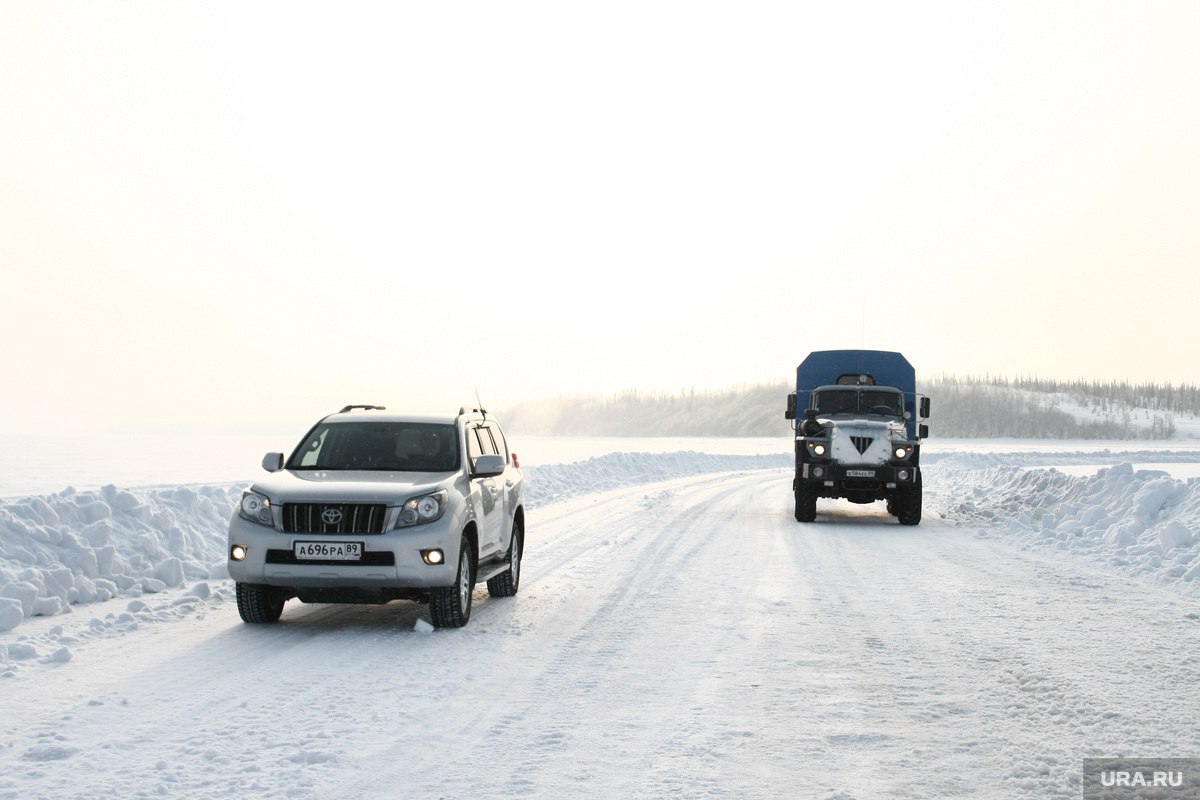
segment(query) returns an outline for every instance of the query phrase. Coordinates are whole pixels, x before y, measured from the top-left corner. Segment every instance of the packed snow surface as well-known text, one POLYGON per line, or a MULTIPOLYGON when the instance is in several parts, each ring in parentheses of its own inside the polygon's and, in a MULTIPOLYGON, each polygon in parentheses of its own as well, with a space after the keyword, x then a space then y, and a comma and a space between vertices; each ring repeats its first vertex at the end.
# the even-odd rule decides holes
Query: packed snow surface
POLYGON ((1018 452, 925 451, 925 519, 917 529, 898 526, 881 508, 821 500, 816 524, 793 521, 788 453, 612 452, 573 462, 527 466, 527 549, 520 595, 492 601, 480 587, 473 621, 461 631, 430 631, 425 606, 403 601, 381 607, 289 605, 276 627, 241 624, 224 567, 225 529, 246 482, 69 490, 0 500, 0 798, 247 797, 667 797, 1078 797, 1081 758, 1097 756, 1199 756, 1200 602, 1200 478, 1184 477, 1200 460, 1196 449, 1049 451, 1044 440, 1018 452))

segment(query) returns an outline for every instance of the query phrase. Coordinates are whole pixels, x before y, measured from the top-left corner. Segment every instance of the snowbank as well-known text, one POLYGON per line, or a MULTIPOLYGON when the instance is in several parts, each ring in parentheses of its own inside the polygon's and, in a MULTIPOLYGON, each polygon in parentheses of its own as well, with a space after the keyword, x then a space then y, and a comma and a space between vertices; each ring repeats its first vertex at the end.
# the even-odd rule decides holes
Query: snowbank
POLYGON ((1200 479, 1177 480, 1161 470, 1136 469, 1128 462, 1105 468, 1090 476, 1072 476, 1054 469, 1027 469, 999 462, 1012 460, 1007 456, 981 455, 958 455, 945 457, 926 469, 926 514, 935 511, 959 525, 978 526, 979 535, 1014 539, 1027 546, 1045 548, 1082 557, 1099 566, 1187 592, 1200 592, 1200 479))
MULTIPOLYGON (((204 581, 225 579, 225 533, 243 483, 125 490, 110 485, 94 491, 65 490, 55 494, 0 500, 0 631, 12 630, 28 617, 59 615, 81 605, 121 597, 136 599, 193 583, 192 593, 209 591, 204 581)), ((1025 469, 1020 463, 1044 463, 1049 454, 958 454, 926 459, 925 519, 931 524, 938 517, 986 535, 1086 558, 1090 563, 1188 592, 1200 591, 1200 479, 1178 480, 1161 471, 1136 470, 1128 463, 1103 469, 1091 477, 1074 477, 1053 469, 1025 469)), ((600 491, 710 472, 790 468, 790 454, 724 455, 690 452, 666 453, 612 453, 577 462, 526 468, 527 502, 531 509, 600 491)), ((1059 464, 1098 459, 1099 453, 1054 453, 1059 464)), ((147 608, 131 602, 131 621, 147 608)), ((1165 462, 1170 454, 1150 451, 1147 456, 1165 462)))
MULTIPOLYGON (((225 539, 229 518, 239 499, 244 483, 124 490, 110 485, 94 491, 65 490, 55 494, 0 500, 0 631, 12 630, 28 617, 60 615, 75 606, 120 597, 137 598, 194 582, 225 579, 225 539)), ((788 466, 788 456, 738 456, 683 452, 662 454, 614 453, 572 464, 527 467, 527 504, 534 507, 597 491, 708 472, 788 466)))
POLYGON ((128 491, 109 485, 95 491, 79 492, 69 488, 58 494, 0 501, 0 631, 13 629, 25 617, 58 615, 77 605, 108 600, 120 596, 139 597, 208 578, 224 567, 224 536, 230 513, 240 497, 241 485, 189 486, 128 491))

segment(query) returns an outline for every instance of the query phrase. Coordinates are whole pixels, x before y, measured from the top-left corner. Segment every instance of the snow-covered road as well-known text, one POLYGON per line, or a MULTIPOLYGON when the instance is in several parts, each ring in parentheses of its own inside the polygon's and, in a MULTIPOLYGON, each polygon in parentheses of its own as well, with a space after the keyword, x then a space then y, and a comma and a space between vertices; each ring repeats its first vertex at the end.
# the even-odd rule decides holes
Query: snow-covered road
POLYGON ((428 634, 413 630, 425 607, 406 602, 379 607, 288 606, 278 627, 242 625, 223 580, 138 601, 112 600, 72 614, 31 618, 5 640, 47 654, 0 680, 0 798, 253 797, 774 798, 1077 798, 1082 757, 1197 755, 1200 608, 1194 597, 963 527, 930 513, 919 528, 900 527, 876 507, 823 502, 816 525, 793 521, 787 469, 718 472, 586 495, 530 510, 523 588, 517 598, 492 601, 481 588, 469 627, 428 634))

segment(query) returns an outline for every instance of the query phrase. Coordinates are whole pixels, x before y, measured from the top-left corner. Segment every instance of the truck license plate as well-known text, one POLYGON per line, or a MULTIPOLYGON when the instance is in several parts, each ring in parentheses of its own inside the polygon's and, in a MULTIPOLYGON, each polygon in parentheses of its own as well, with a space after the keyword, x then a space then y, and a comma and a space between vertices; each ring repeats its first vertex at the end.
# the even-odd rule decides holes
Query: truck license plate
POLYGON ((845 475, 849 478, 875 478, 875 470, 851 469, 847 469, 845 475))
POLYGON ((297 541, 294 545, 294 555, 297 560, 321 560, 356 561, 362 559, 363 547, 363 542, 331 542, 297 541))

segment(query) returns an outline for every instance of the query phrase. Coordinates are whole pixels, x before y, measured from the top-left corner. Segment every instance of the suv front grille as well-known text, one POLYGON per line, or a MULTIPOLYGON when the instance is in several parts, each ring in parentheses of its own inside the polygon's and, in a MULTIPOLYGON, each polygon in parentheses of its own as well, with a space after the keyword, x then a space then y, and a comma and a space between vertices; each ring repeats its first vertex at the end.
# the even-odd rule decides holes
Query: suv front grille
POLYGON ((283 528, 285 533, 351 534, 355 535, 372 534, 383 534, 388 508, 383 504, 294 503, 284 503, 283 508, 283 528))

